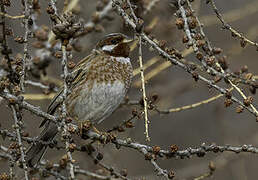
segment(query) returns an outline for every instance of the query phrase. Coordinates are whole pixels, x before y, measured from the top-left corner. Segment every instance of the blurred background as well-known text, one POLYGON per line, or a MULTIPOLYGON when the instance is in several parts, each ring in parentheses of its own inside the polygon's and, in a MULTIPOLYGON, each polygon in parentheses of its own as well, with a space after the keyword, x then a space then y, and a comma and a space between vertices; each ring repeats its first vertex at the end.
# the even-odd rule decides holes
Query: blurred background
MULTIPOLYGON (((151 141, 146 143, 144 132, 144 118, 134 121, 135 127, 122 133, 118 133, 118 137, 124 138, 129 137, 134 141, 150 145, 158 145, 163 149, 168 149, 172 144, 176 144, 180 150, 190 147, 198 147, 203 143, 209 144, 214 143, 221 145, 236 145, 251 144, 258 147, 258 125, 253 115, 246 111, 240 114, 235 113, 236 105, 225 108, 224 103, 224 96, 213 102, 191 109, 163 115, 153 111, 149 111, 151 141)), ((158 99, 156 105, 161 109, 175 108, 195 103, 209 98, 219 93, 202 82, 195 82, 191 76, 178 67, 164 65, 165 60, 160 57, 156 57, 158 54, 147 46, 143 47, 143 60, 145 64, 152 59, 153 64, 145 70, 145 75, 148 80, 146 85, 148 97, 157 93, 158 99)), ((258 179, 257 166, 258 158, 256 154, 246 153, 237 154, 229 152, 210 153, 201 158, 194 156, 189 159, 159 159, 158 162, 163 169, 173 170, 176 174, 176 179, 192 179, 208 171, 208 165, 211 160, 216 164, 216 170, 211 179, 229 180, 227 179, 242 180, 258 179)), ((258 75, 258 55, 256 49, 248 45, 244 48, 241 48, 239 40, 234 39, 229 31, 223 29, 221 24, 212 11, 211 6, 200 0, 196 0, 192 3, 194 9, 204 26, 204 30, 212 45, 223 49, 223 54, 228 57, 229 67, 233 72, 246 65, 251 73, 258 75)), ((253 41, 258 41, 258 0, 232 0, 222 1, 216 0, 216 5, 226 21, 240 32, 253 41)), ((182 42, 183 32, 176 27, 174 14, 176 9, 169 5, 170 0, 161 0, 147 14, 142 16, 145 22, 145 27, 154 26, 151 32, 158 40, 167 40, 167 46, 176 48, 182 52, 187 48, 182 42)), ((118 150, 111 144, 104 147, 100 144, 97 149, 104 154, 103 161, 118 170, 127 169, 129 177, 135 178, 158 179, 151 164, 144 160, 143 155, 134 150, 122 148, 118 150)), ((82 51, 73 53, 72 61, 76 63, 82 58, 89 54, 99 39, 112 32, 121 32, 133 37, 133 31, 126 26, 117 14, 110 12, 111 20, 103 20, 100 24, 104 28, 102 32, 93 32, 83 37, 79 41, 82 51)), ((107 130, 119 123, 130 118, 133 110, 142 111, 140 106, 122 106, 107 120, 97 127, 101 130, 107 130)), ((92 0, 81 0, 75 9, 79 17, 87 22, 95 11, 98 1, 92 0)), ((42 119, 24 110, 25 131, 29 132, 30 136, 37 136, 40 132, 39 125, 42 119)), ((1 123, 3 129, 10 129, 13 122, 10 110, 3 100, 0 105, 1 123)), ((84 169, 95 170, 99 169, 86 154, 76 152, 72 155, 84 169)), ((142 95, 139 73, 134 78, 128 97, 131 100, 140 100, 142 95)), ((61 67, 61 59, 52 58, 51 64, 47 69, 47 77, 60 79, 61 67)), ((38 26, 45 25, 51 27, 48 15, 45 10, 47 6, 47 1, 40 1, 41 13, 38 17, 36 22, 38 26)), ((23 36, 24 32, 20 20, 13 20, 7 19, 7 23, 13 30, 14 36, 23 36)), ((36 106, 40 106, 45 112, 51 99, 47 96, 39 101, 28 97, 28 101, 36 106)), ((51 149, 46 154, 45 158, 57 163, 63 153, 51 149)), ((9 38, 8 43, 14 54, 23 53, 23 46, 9 38)), ((7 9, 8 14, 15 15, 22 13, 21 3, 12 2, 12 6, 7 9)), ((139 65, 137 60, 138 48, 135 48, 131 55, 134 69, 138 69, 139 65)), ((41 94, 43 90, 27 85, 26 94, 41 94)), ((0 172, 9 171, 5 161, 0 161, 0 172)), ((194 53, 185 56, 186 60, 197 62, 194 53)), ((10 141, 1 139, 1 144, 8 146, 10 141)), ((248 88, 242 87, 246 95, 251 95, 248 88)), ((31 46, 29 54, 34 55, 36 50, 31 46)), ((63 5, 63 1, 57 1, 60 11, 63 5)), ((255 104, 257 104, 258 95, 253 95, 255 104)), ((81 143, 88 143, 81 140, 77 140, 81 143)), ((225 83, 221 86, 228 87, 225 83)))

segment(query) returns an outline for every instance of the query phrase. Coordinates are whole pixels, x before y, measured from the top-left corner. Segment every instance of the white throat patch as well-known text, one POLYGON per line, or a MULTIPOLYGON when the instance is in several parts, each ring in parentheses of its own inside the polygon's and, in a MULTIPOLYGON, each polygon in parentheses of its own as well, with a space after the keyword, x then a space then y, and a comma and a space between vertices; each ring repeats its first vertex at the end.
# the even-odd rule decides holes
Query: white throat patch
POLYGON ((130 63, 130 58, 128 57, 118 57, 110 56, 113 58, 117 61, 121 62, 122 63, 127 63, 125 64, 130 63))

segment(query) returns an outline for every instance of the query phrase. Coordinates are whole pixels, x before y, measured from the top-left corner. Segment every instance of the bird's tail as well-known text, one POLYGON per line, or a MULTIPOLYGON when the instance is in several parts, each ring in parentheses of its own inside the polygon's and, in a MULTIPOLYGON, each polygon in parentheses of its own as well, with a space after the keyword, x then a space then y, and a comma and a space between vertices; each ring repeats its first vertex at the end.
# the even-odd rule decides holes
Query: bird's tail
POLYGON ((44 144, 44 142, 49 142, 53 140, 56 135, 58 131, 56 124, 50 121, 48 122, 47 122, 44 129, 41 133, 37 139, 37 142, 30 147, 26 153, 26 161, 29 167, 35 167, 35 166, 41 159, 45 153, 48 145, 44 144))

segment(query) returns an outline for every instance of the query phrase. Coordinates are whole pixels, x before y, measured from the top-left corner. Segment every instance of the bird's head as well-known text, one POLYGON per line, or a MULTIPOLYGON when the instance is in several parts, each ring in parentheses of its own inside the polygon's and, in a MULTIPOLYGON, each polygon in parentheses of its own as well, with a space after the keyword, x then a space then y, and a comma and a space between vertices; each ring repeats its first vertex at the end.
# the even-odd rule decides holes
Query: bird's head
POLYGON ((130 52, 130 50, 129 43, 133 41, 134 40, 129 38, 125 35, 120 33, 113 33, 106 36, 101 40, 97 43, 96 49, 108 54, 112 56, 119 57, 128 57, 130 52))

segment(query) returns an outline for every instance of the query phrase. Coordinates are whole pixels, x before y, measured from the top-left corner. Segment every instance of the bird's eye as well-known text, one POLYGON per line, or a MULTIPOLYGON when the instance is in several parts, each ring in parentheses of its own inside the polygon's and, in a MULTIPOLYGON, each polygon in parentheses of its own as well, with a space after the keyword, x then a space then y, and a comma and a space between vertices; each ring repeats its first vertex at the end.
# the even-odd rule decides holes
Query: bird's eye
POLYGON ((118 43, 117 39, 112 39, 111 42, 113 44, 117 44, 118 43))

